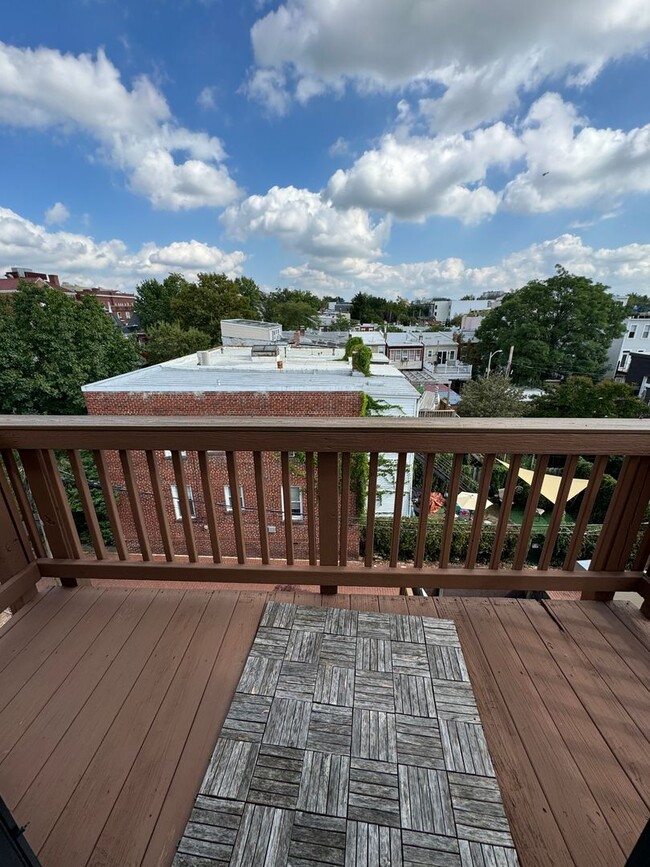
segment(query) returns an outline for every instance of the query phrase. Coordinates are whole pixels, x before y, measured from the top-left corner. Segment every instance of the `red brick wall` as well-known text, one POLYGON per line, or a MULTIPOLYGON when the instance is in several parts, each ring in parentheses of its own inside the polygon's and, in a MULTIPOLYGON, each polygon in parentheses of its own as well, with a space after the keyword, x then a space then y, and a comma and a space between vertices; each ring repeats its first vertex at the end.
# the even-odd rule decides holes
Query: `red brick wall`
MULTIPOLYGON (((291 393, 287 392, 249 393, 116 393, 96 392, 85 394, 89 414, 97 415, 207 415, 265 417, 271 416, 358 417, 361 411, 361 393, 291 393)), ((268 531, 272 558, 285 557, 285 531, 281 495, 281 466, 279 453, 265 453, 264 471, 267 525, 276 529, 268 531)), ((214 452, 209 455, 210 482, 214 500, 222 556, 236 556, 233 517, 225 505, 224 487, 229 481, 224 452, 214 452)), ((260 557, 259 525, 253 460, 251 452, 238 452, 237 464, 244 500, 243 520, 247 555, 260 557)), ((191 487, 195 510, 193 527, 198 553, 204 555, 212 554, 197 454, 189 451, 183 462, 187 485, 191 487)), ((143 452, 133 452, 133 463, 149 538, 155 554, 163 551, 147 465, 143 452)), ((107 457, 112 481, 116 488, 119 512, 129 552, 138 552, 139 545, 118 454, 108 451, 107 457)), ((177 484, 172 459, 158 452, 158 464, 175 553, 187 553, 182 522, 175 517, 170 486, 177 484)), ((304 519, 292 521, 295 557, 305 560, 308 556, 306 484, 304 466, 300 457, 290 460, 291 484, 302 488, 304 519)), ((358 555, 358 537, 355 518, 351 517, 349 556, 358 555)), ((354 499, 351 494, 349 515, 354 516, 354 499)), ((319 520, 316 506, 316 527, 319 520)))

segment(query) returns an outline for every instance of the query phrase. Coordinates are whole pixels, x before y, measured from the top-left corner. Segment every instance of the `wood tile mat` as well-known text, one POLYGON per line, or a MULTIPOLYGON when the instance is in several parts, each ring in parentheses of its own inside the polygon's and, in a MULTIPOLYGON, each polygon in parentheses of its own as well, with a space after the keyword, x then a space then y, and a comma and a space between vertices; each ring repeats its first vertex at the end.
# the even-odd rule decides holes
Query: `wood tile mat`
POLYGON ((517 867, 518 861, 456 630, 453 621, 331 608, 312 608, 269 601, 172 867, 372 867, 517 867))

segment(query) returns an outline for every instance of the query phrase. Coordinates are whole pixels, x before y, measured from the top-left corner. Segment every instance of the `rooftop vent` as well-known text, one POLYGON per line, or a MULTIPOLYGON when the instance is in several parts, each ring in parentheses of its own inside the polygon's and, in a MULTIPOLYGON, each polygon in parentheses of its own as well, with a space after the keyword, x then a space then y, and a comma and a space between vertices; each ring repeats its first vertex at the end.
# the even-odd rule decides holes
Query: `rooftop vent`
POLYGON ((210 351, 197 351, 198 366, 210 366, 210 351))

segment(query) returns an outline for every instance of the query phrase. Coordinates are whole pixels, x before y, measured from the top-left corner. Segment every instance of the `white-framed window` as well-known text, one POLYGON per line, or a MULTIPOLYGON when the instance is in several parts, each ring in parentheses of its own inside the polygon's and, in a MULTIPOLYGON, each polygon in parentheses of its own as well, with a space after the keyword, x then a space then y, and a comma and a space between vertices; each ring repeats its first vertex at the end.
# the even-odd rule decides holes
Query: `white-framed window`
POLYGON ((650 324, 645 324, 643 328, 642 337, 643 339, 647 339, 650 335, 650 324))
POLYGON ((427 357, 432 357, 434 353, 432 349, 428 349, 430 350, 427 350, 427 357))
POLYGON ((453 350, 448 353, 448 358, 451 360, 455 360, 456 352, 453 350))
MULTIPOLYGON (((290 489, 291 511, 292 521, 300 521, 304 518, 303 503, 303 492, 301 486, 291 486, 290 489)), ((284 493, 282 487, 280 490, 281 498, 282 516, 284 521, 284 493)))
POLYGON ((636 325, 631 325, 629 328, 628 338, 633 339, 631 338, 635 338, 636 334, 637 325, 635 324, 636 325))
MULTIPOLYGON (((178 489, 176 485, 170 485, 173 506, 176 520, 182 520, 182 514, 180 505, 180 501, 178 493, 178 489)), ((187 486, 186 489, 188 497, 190 516, 193 520, 196 517, 194 500, 191 486, 187 486)))
MULTIPOLYGON (((229 485, 224 485, 224 499, 227 511, 232 511, 232 499, 231 490, 229 485)), ((239 501, 241 509, 244 510, 245 508, 244 491, 243 486, 239 486, 239 501)))
MULTIPOLYGON (((170 458, 171 460, 172 455, 172 451, 170 450, 164 450, 164 457, 166 458, 170 458)), ((181 450, 180 454, 183 459, 186 459, 188 454, 186 450, 181 450)))

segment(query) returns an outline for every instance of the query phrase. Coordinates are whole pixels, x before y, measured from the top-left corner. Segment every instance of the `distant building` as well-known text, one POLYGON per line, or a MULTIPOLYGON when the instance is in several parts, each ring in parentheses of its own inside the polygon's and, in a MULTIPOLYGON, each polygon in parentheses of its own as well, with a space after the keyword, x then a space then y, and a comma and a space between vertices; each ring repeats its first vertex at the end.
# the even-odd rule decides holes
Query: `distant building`
POLYGON ((614 342, 610 351, 610 364, 612 364, 613 356, 618 355, 614 369, 614 374, 617 378, 624 379, 630 363, 632 353, 638 353, 650 352, 650 311, 626 317, 624 334, 614 342))
POLYGON ((14 267, 6 272, 4 278, 0 278, 0 296, 10 294, 16 292, 21 281, 35 284, 36 285, 60 289, 69 295, 75 294, 61 285, 58 275, 33 271, 32 269, 20 267, 14 267))
POLYGON ((95 287, 85 287, 75 286, 65 283, 64 287, 75 292, 76 297, 79 301, 84 297, 90 296, 95 298, 113 318, 119 326, 129 325, 134 314, 135 294, 95 287))
POLYGON ((221 322, 222 342, 224 346, 251 346, 257 344, 266 344, 282 340, 282 324, 246 319, 223 319, 221 322))
POLYGON ((627 357, 626 362, 626 369, 624 375, 624 381, 628 384, 634 387, 638 397, 648 403, 650 403, 650 348, 645 352, 630 352, 627 357))

